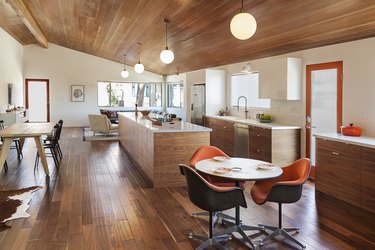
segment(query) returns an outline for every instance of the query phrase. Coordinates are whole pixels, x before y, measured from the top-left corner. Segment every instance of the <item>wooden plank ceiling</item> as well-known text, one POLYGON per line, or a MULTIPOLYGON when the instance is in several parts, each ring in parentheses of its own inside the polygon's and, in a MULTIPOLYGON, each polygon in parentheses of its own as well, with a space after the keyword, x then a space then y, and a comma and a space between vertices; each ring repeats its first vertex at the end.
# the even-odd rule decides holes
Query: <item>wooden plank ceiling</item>
POLYGON ((152 72, 167 75, 233 63, 271 56, 300 50, 375 36, 375 0, 327 0, 323 1, 309 0, 244 0, 246 10, 256 18, 258 25, 257 31, 253 37, 245 41, 236 40, 230 33, 229 24, 232 17, 240 10, 240 0, 72 0, 23 0, 24 4, 43 34, 39 37, 32 34, 25 24, 25 18, 14 6, 14 2, 20 4, 21 0, 0 0, 0 26, 21 43, 25 45, 40 42, 44 35, 48 42, 118 62, 123 62, 123 54, 127 54, 126 64, 133 65, 137 62, 139 56, 146 69, 152 72), (169 48, 175 52, 175 61, 169 65, 164 65, 159 58, 160 51, 165 48, 165 26, 163 21, 165 17, 171 19, 168 34, 169 48))

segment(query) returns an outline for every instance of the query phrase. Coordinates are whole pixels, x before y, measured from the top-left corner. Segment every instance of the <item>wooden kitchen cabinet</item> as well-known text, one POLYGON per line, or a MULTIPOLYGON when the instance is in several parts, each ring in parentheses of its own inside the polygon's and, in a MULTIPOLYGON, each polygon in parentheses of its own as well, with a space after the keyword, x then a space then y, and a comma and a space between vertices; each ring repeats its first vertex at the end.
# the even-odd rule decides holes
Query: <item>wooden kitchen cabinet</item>
POLYGON ((362 208, 370 211, 375 212, 375 187, 374 183, 375 177, 375 149, 363 147, 362 150, 361 174, 361 204, 362 208))
POLYGON ((225 152, 227 154, 231 156, 234 156, 234 123, 232 122, 220 119, 213 118, 208 116, 205 116, 204 123, 205 126, 211 128, 212 130, 210 137, 210 145, 215 146, 219 148, 225 152))
POLYGON ((254 159, 270 162, 272 161, 271 150, 272 152, 272 137, 271 139, 272 130, 253 126, 249 126, 249 158, 254 159))
POLYGON ((277 165, 282 166, 288 165, 300 158, 300 129, 276 129, 266 128, 255 126, 249 125, 249 158, 254 159, 270 162, 277 165))
POLYGON ((217 135, 218 139, 218 147, 222 149, 225 153, 231 156, 234 156, 234 123, 229 121, 222 120, 218 120, 217 123, 218 123, 217 127, 218 133, 217 135))
POLYGON ((354 205, 360 204, 361 166, 361 156, 362 148, 360 146, 316 138, 316 177, 315 181, 316 189, 317 190, 330 195, 354 205))

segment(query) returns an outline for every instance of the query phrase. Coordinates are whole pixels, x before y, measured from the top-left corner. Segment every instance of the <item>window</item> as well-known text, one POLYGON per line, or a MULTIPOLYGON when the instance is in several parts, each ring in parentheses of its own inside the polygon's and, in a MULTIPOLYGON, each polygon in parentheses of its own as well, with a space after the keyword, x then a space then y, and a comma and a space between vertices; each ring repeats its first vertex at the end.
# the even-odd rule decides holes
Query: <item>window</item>
MULTIPOLYGON (((247 106, 257 108, 270 108, 270 99, 259 99, 259 73, 252 73, 254 74, 233 75, 231 78, 231 105, 233 106, 237 105, 237 101, 240 96, 245 96, 247 99, 247 106)), ((244 101, 242 99, 239 104, 244 108, 244 101)))
POLYGON ((184 93, 183 88, 183 81, 179 81, 181 82, 167 82, 167 107, 172 108, 182 108, 183 106, 183 97, 184 93))
POLYGON ((98 82, 98 106, 115 107, 129 107, 133 108, 137 102, 139 107, 161 107, 162 105, 161 95, 162 91, 162 83, 158 82, 154 83, 132 83, 110 82, 98 82))

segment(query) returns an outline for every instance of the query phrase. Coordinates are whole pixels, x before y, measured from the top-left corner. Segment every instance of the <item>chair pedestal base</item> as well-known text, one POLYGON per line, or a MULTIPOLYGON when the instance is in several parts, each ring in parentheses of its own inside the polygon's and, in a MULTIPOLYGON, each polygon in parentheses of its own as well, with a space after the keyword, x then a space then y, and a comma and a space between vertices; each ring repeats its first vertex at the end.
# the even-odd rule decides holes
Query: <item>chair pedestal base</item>
POLYGON ((214 246, 218 249, 222 249, 225 250, 226 248, 219 243, 221 242, 229 239, 228 235, 224 234, 216 235, 211 238, 207 236, 197 235, 190 233, 189 236, 190 239, 205 241, 203 243, 196 248, 194 249, 197 250, 202 250, 210 246, 214 246))
POLYGON ((222 234, 231 234, 238 239, 248 243, 250 244, 250 248, 255 249, 256 247, 254 243, 252 241, 247 235, 244 231, 255 230, 264 231, 265 229, 264 227, 260 226, 253 226, 243 225, 239 224, 241 225, 236 225, 222 231, 219 232, 222 234), (242 240, 241 238, 237 238, 233 233, 234 233, 236 232, 242 236, 242 240))
POLYGON ((279 235, 281 235, 290 240, 298 245, 303 249, 304 249, 307 247, 297 240, 291 235, 287 232, 294 231, 299 232, 299 228, 295 227, 287 228, 279 228, 277 227, 260 224, 258 225, 261 226, 262 226, 267 229, 273 231, 272 233, 264 238, 259 240, 258 242, 260 246, 262 246, 264 242, 273 238, 279 235))
MULTIPOLYGON (((213 227, 215 223, 221 219, 222 219, 222 224, 224 224, 226 222, 232 223, 229 221, 235 221, 235 217, 222 213, 224 212, 219 211, 219 212, 214 213, 213 218, 213 225, 212 225, 213 227)), ((196 217, 197 216, 209 216, 209 212, 195 212, 197 213, 192 213, 192 216, 196 217)), ((240 222, 242 222, 241 220, 240 222)))

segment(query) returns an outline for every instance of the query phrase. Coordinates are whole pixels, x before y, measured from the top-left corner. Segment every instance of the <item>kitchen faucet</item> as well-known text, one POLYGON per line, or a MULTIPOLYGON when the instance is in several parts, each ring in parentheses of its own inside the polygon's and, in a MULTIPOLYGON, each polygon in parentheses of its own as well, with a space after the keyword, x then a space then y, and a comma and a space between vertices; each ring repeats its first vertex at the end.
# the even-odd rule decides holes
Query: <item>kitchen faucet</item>
POLYGON ((248 117, 248 113, 249 111, 247 109, 247 98, 245 96, 242 96, 238 97, 237 101, 237 105, 233 107, 237 107, 237 111, 239 111, 239 102, 241 98, 244 98, 245 100, 245 119, 249 118, 248 117))

